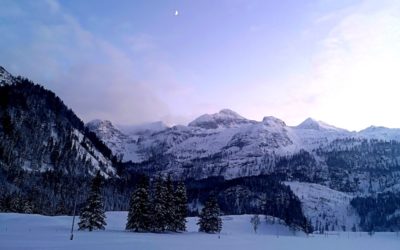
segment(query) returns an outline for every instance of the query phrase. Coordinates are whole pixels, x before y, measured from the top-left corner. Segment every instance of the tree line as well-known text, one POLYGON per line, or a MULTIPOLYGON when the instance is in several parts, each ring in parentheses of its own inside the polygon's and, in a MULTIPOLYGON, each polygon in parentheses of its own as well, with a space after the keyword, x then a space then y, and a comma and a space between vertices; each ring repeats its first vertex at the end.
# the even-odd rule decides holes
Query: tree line
MULTIPOLYGON (((143 177, 131 195, 126 225, 125 229, 129 231, 140 232, 179 232, 186 231, 186 218, 188 213, 186 189, 185 184, 181 182, 175 185, 169 176, 166 180, 157 176, 151 186, 148 177, 143 177)), ((100 189, 102 180, 102 176, 98 173, 92 180, 91 189, 85 206, 80 215, 79 230, 104 230, 106 225, 106 217, 104 209, 104 204, 100 189)), ((215 196, 210 196, 199 216, 199 231, 209 233, 213 233, 220 232, 222 228, 222 221, 220 217, 220 210, 215 196)))

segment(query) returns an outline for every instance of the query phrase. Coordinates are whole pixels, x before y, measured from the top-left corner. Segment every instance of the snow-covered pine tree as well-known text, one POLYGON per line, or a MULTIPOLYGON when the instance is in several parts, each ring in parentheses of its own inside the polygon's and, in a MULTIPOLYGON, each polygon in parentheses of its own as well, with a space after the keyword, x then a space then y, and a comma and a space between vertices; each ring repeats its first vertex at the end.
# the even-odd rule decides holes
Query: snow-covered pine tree
POLYGON ((162 232, 166 230, 167 223, 166 219, 166 215, 167 211, 166 212, 167 194, 167 190, 165 182, 161 177, 157 177, 154 184, 154 189, 153 208, 152 229, 153 231, 158 232, 162 232))
POLYGON ((218 203, 215 197, 216 196, 211 195, 206 202, 200 214, 200 218, 198 223, 200 232, 213 233, 217 233, 221 231, 222 229, 222 221, 220 217, 220 211, 218 203))
POLYGON ((186 188, 184 183, 180 182, 177 186, 175 193, 175 202, 176 216, 175 227, 176 231, 186 231, 186 217, 188 212, 186 188))
POLYGON ((88 231, 97 230, 104 230, 106 225, 105 218, 106 218, 104 210, 103 201, 100 190, 102 182, 102 178, 99 171, 92 181, 91 186, 91 190, 85 206, 80 216, 80 221, 78 224, 79 226, 79 230, 90 230, 88 231))
POLYGON ((165 207, 166 211, 165 216, 166 230, 171 231, 177 231, 176 225, 177 217, 176 201, 174 200, 176 199, 175 194, 175 190, 174 185, 172 181, 171 176, 168 176, 166 182, 165 181, 166 189, 166 198, 165 207))
POLYGON ((143 177, 139 182, 137 187, 132 194, 130 199, 129 210, 126 227, 126 230, 131 230, 137 232, 143 232, 151 230, 151 222, 152 218, 151 207, 148 191, 148 181, 146 177, 143 177))

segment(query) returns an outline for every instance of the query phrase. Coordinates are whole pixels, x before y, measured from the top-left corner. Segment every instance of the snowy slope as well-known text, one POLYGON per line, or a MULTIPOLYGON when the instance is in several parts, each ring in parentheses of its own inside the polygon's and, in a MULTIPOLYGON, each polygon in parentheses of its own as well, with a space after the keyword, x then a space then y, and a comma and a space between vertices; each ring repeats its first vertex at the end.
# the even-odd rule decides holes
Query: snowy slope
POLYGON ((93 131, 112 149, 115 154, 122 155, 124 161, 138 162, 147 160, 150 155, 149 151, 156 148, 174 156, 181 161, 188 161, 194 159, 208 157, 220 153, 231 156, 228 164, 239 165, 234 162, 248 161, 249 158, 259 158, 266 154, 291 155, 303 149, 310 150, 323 146, 336 139, 350 137, 351 133, 345 130, 336 128, 327 124, 308 119, 297 127, 289 127, 280 119, 270 116, 266 117, 260 122, 249 120, 244 118, 233 111, 225 109, 218 113, 203 115, 193 121, 187 126, 180 125, 169 128, 161 123, 155 123, 144 126, 114 126, 108 121, 95 120, 86 125, 93 131))
POLYGON ((393 140, 400 141, 400 129, 398 128, 388 128, 380 126, 371 126, 361 131, 357 134, 362 138, 375 139, 388 141, 393 140))
POLYGON ((124 161, 134 161, 132 162, 140 161, 140 157, 137 153, 137 137, 129 136, 123 133, 115 127, 110 121, 104 120, 94 120, 86 124, 86 126, 90 131, 95 132, 98 137, 102 139, 102 140, 113 152, 113 154, 120 158, 124 161))
MULTIPOLYGON (((275 165, 281 158, 294 156, 301 154, 309 153, 316 163, 304 162, 299 167, 307 170, 311 174, 316 172, 321 175, 317 177, 328 181, 328 167, 325 159, 318 154, 316 150, 330 150, 340 144, 331 144, 336 141, 351 138, 359 140, 364 139, 371 139, 400 140, 400 133, 396 130, 379 129, 357 132, 352 132, 309 118, 297 126, 287 126, 283 120, 270 116, 265 117, 262 121, 249 120, 230 110, 225 109, 215 114, 206 114, 199 117, 186 126, 180 125, 169 128, 159 123, 143 127, 138 130, 119 129, 108 121, 97 122, 95 126, 89 126, 116 154, 122 156, 123 160, 147 164, 148 171, 153 171, 153 167, 157 166, 157 171, 169 173, 178 178, 194 178, 199 179, 214 176, 223 176, 228 179, 239 177, 272 173, 276 170, 275 165)), ((352 146, 346 143, 346 147, 352 146)))
POLYGON ((321 121, 317 121, 311 118, 307 118, 307 119, 297 126, 291 128, 293 132, 298 139, 303 148, 310 150, 320 147, 326 146, 329 143, 337 139, 341 139, 355 136, 355 132, 350 132, 344 129, 338 128, 328 124, 321 121))
POLYGON ((150 250, 215 250, 241 250, 246 249, 259 250, 263 249, 290 250, 294 249, 321 250, 354 249, 373 250, 377 249, 386 250, 398 250, 400 239, 395 233, 376 233, 372 238, 365 233, 340 233, 332 235, 313 235, 307 237, 300 233, 293 235, 286 227, 279 225, 267 225, 262 219, 258 235, 253 233, 249 220, 250 215, 236 216, 223 216, 223 229, 220 236, 213 234, 197 233, 196 218, 188 218, 188 232, 182 233, 171 233, 161 234, 124 232, 127 212, 107 212, 107 227, 105 231, 88 232, 74 231, 74 241, 69 241, 71 222, 71 216, 60 216, 52 217, 37 215, 11 214, 0 214, 0 248, 18 250, 26 249, 35 250, 65 250, 69 249, 80 250, 87 250, 91 249, 104 250, 114 249, 121 250, 143 249, 150 250))
POLYGON ((359 218, 356 212, 349 203, 353 197, 352 195, 334 190, 322 185, 312 183, 292 182, 285 182, 302 202, 302 208, 305 215, 311 222, 313 226, 316 230, 322 227, 331 230, 341 231, 345 228, 347 230, 351 230, 352 227, 359 224, 359 218))
POLYGON ((321 130, 325 130, 325 131, 329 130, 333 131, 346 132, 347 130, 339 128, 336 127, 328 124, 322 121, 318 121, 312 118, 307 118, 307 119, 297 126, 294 128, 303 129, 321 130))
POLYGON ((80 119, 52 92, 23 78, 13 76, 0 66, 0 83, 2 98, 7 97, 1 106, 0 117, 3 122, 6 117, 9 125, 8 133, 4 124, 0 129, 0 146, 2 154, 0 158, 0 163, 6 171, 16 168, 21 168, 27 171, 36 171, 41 172, 49 170, 55 170, 78 174, 93 174, 99 170, 106 177, 115 175, 115 170, 108 150, 100 147, 96 137, 87 135, 80 119), (7 155, 8 160, 3 156, 7 155))

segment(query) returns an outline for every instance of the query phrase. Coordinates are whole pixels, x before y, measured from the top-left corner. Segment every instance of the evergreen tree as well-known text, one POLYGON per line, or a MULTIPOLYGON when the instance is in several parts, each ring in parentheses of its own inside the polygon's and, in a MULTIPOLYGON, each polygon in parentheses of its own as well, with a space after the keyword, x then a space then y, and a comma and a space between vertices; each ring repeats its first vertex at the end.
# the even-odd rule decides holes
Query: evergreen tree
POLYGON ((96 230, 104 230, 106 225, 105 218, 106 218, 103 205, 103 201, 100 190, 102 182, 102 178, 99 171, 96 176, 92 179, 91 190, 85 206, 80 216, 80 222, 78 223, 79 227, 79 230, 84 230, 88 229, 89 231, 96 230))
POLYGON ((170 176, 168 176, 167 180, 165 183, 166 189, 165 212, 165 216, 166 230, 173 231, 177 231, 176 225, 177 219, 177 210, 175 205, 176 201, 174 186, 174 185, 170 176))
POLYGON ((307 235, 310 234, 314 231, 314 229, 312 225, 311 221, 305 218, 304 218, 303 222, 301 226, 301 227, 303 230, 307 235))
POLYGON ((206 202, 205 205, 200 214, 200 218, 198 223, 200 232, 212 233, 216 233, 221 231, 222 229, 222 221, 220 217, 220 211, 218 203, 215 197, 214 196, 210 196, 206 202))
POLYGON ((186 188, 184 184, 185 183, 179 183, 176 189, 175 194, 175 209, 176 216, 175 227, 176 231, 185 231, 186 229, 186 217, 188 212, 187 201, 187 197, 186 188))
POLYGON ((155 181, 154 188, 153 210, 152 230, 156 232, 161 232, 165 231, 167 227, 166 214, 167 213, 166 209, 167 205, 167 190, 165 182, 161 177, 157 177, 155 181))
POLYGON ((143 177, 143 179, 139 181, 138 187, 134 191, 131 196, 129 207, 129 210, 126 227, 126 230, 132 230, 136 232, 142 231, 149 231, 151 228, 151 220, 152 216, 151 211, 151 206, 149 198, 148 189, 148 182, 147 178, 143 177))

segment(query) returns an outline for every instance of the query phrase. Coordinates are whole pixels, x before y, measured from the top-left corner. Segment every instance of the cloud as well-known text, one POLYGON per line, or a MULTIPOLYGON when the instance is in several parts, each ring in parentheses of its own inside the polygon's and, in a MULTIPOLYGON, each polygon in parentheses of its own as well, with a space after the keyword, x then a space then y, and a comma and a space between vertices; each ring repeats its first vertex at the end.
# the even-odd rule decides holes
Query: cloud
MULTIPOLYGON (((0 63, 13 73, 24 75, 54 91, 86 121, 95 118, 109 119, 121 124, 138 123, 163 119, 170 124, 183 123, 205 112, 211 113, 223 108, 230 108, 249 118, 260 120, 263 115, 275 115, 294 125, 309 116, 349 129, 361 129, 371 124, 400 127, 400 119, 396 115, 399 104, 397 95, 400 78, 397 68, 400 63, 400 4, 396 1, 361 1, 330 12, 322 11, 320 17, 313 13, 305 32, 298 33, 308 38, 290 36, 290 42, 277 34, 277 39, 283 38, 281 43, 288 43, 292 50, 276 50, 277 54, 290 59, 273 62, 278 57, 262 58, 255 64, 242 63, 242 71, 232 72, 200 71, 192 61, 197 60, 195 51, 187 49, 183 52, 176 53, 171 45, 175 38, 162 39, 158 34, 130 33, 126 30, 117 33, 121 35, 118 44, 114 39, 91 32, 72 16, 56 0, 45 0, 32 2, 5 1, 0 9, 0 63), (278 73, 266 68, 264 73, 250 67, 286 63, 278 73), (164 48, 171 48, 170 54, 164 48), (179 66, 179 71, 172 66, 179 66)), ((228 51, 226 58, 217 58, 219 54, 207 54, 206 59, 230 66, 230 59, 245 53, 247 46, 254 45, 238 38, 242 51, 228 51)), ((270 35, 267 30, 251 25, 255 35, 270 35)), ((230 7, 241 8, 246 1, 238 0, 230 7)))
POLYGON ((342 18, 330 31, 327 37, 321 41, 321 48, 313 60, 312 84, 308 87, 318 96, 317 105, 313 107, 316 116, 329 119, 337 124, 342 125, 356 129, 360 129, 374 122, 394 126, 400 126, 400 120, 394 115, 397 111, 395 107, 399 105, 396 93, 399 89, 400 75, 396 65, 400 65, 400 5, 396 2, 385 2, 365 1, 342 18))
POLYGON ((348 129, 360 130, 372 124, 393 127, 400 127, 400 118, 395 115, 400 104, 397 94, 399 90, 400 74, 396 66, 400 64, 400 3, 393 1, 363 1, 359 3, 325 14, 315 20, 314 26, 308 27, 309 31, 325 35, 315 41, 317 45, 310 57, 311 64, 309 69, 296 74, 288 75, 282 85, 287 87, 279 88, 277 96, 281 100, 273 101, 269 107, 273 114, 282 114, 282 118, 294 125, 300 122, 306 117, 311 116, 348 129), (278 93, 284 89, 285 93, 278 93))
POLYGON ((300 71, 293 70, 287 75, 279 79, 246 83, 247 87, 242 85, 232 86, 230 94, 221 101, 219 106, 230 105, 229 107, 250 118, 259 120, 261 116, 269 114, 280 117, 292 125, 296 125, 306 118, 310 116, 344 128, 359 130, 371 125, 382 125, 392 127, 400 127, 400 118, 396 115, 400 102, 398 96, 400 89, 400 72, 397 67, 400 63, 400 3, 395 1, 363 1, 356 4, 346 6, 333 12, 325 13, 315 19, 314 23, 307 27, 310 38, 316 45, 312 47, 312 54, 301 62, 305 64, 310 60, 310 67, 300 71))
MULTIPOLYGON (((1 64, 15 74, 23 75, 44 85, 55 92, 82 118, 87 121, 94 118, 109 119, 118 123, 138 123, 156 120, 171 114, 163 96, 168 96, 181 87, 173 80, 173 70, 154 53, 151 58, 146 58, 146 62, 132 60, 132 55, 104 39, 85 29, 75 18, 64 11, 56 0, 46 0, 33 3, 22 4, 12 1, 6 3, 6 8, 12 9, 14 14, 3 15, 0 11, 0 31, 5 35, 0 43, 1 64), (160 91, 160 87, 165 85, 174 87, 160 91), (18 18, 18 22, 10 22, 13 18, 18 18), (152 75, 153 70, 158 76, 152 75)), ((151 40, 149 36, 143 34, 130 40, 134 52, 156 49, 156 45, 151 40)))

